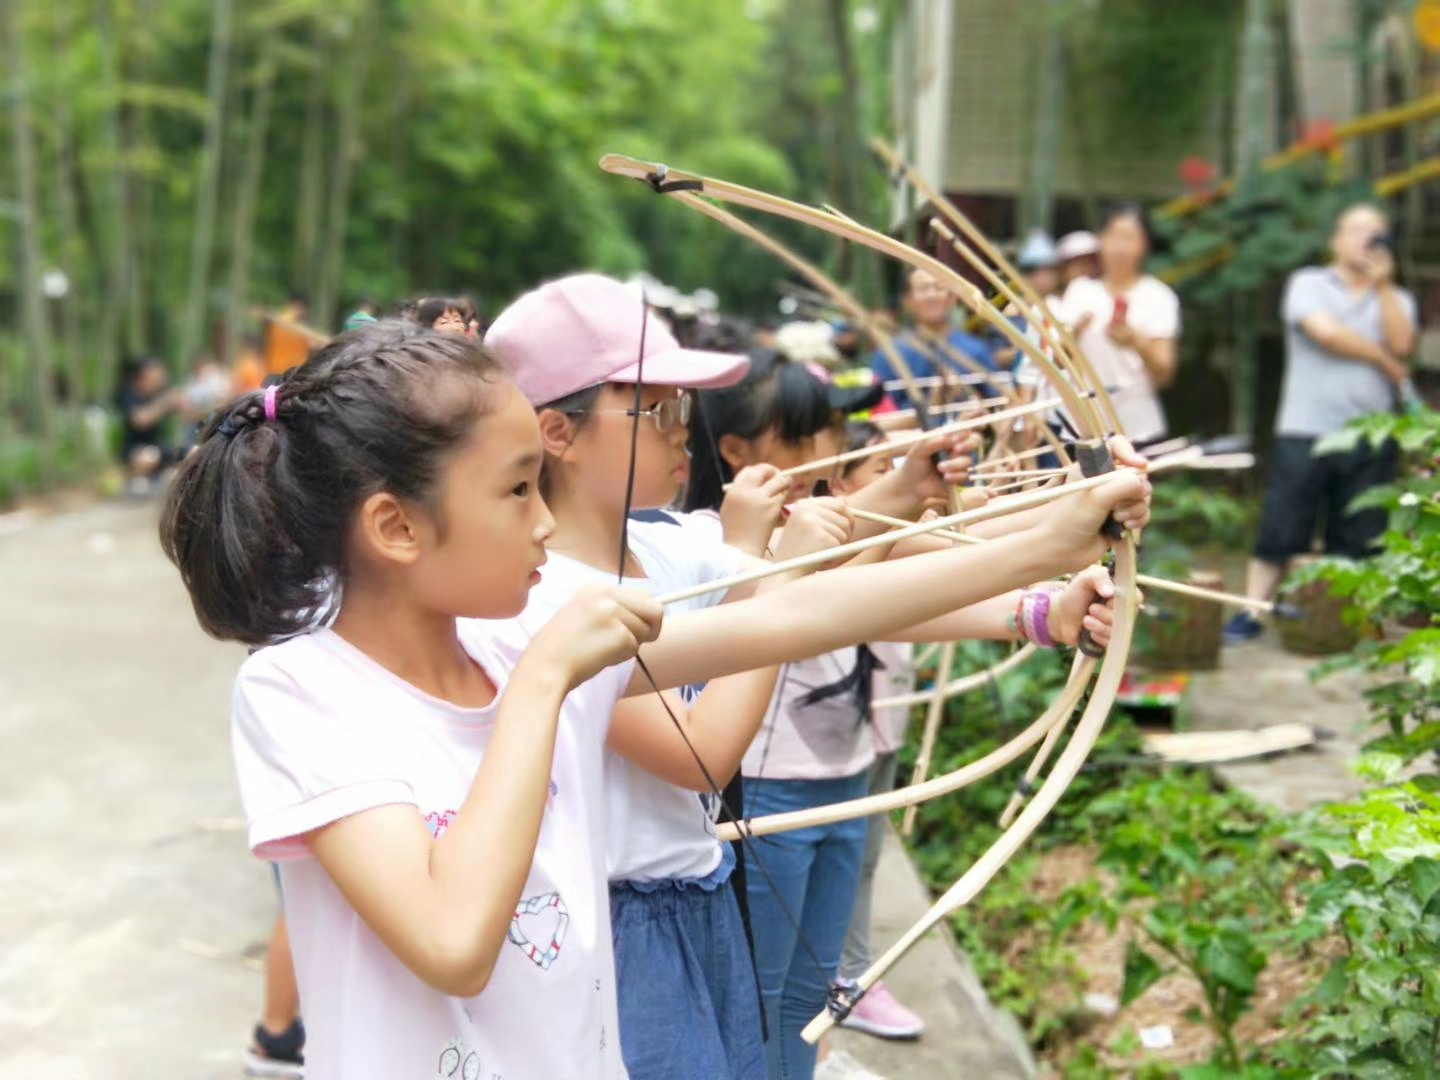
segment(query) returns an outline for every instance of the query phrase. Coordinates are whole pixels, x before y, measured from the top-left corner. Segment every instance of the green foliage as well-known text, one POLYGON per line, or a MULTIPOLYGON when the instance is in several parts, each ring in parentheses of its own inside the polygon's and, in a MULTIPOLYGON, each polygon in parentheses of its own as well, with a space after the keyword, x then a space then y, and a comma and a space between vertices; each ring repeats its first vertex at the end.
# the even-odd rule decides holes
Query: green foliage
POLYGON ((1096 897, 1096 911, 1113 926, 1127 913, 1135 920, 1147 949, 1132 939, 1127 948, 1122 1004, 1131 1001, 1167 972, 1153 953, 1191 974, 1203 989, 1207 1020, 1219 1039, 1221 1064, 1238 1069, 1243 1059, 1233 1028, 1247 1009, 1267 960, 1267 948, 1290 923, 1285 892, 1295 877, 1298 864, 1281 856, 1284 836, 1247 796, 1217 791, 1206 774, 1173 774, 1126 785, 1094 800, 1085 811, 1084 824, 1100 842, 1099 864, 1114 876, 1114 889, 1096 897))
MULTIPOLYGON (((471 291, 490 313, 545 278, 585 268, 623 274, 644 268, 684 288, 711 287, 728 310, 757 315, 770 309, 781 267, 760 249, 634 183, 599 171, 596 161, 608 150, 665 161, 816 202, 835 199, 838 109, 849 107, 823 5, 767 2, 714 4, 704 0, 193 0, 146 4, 58 0, 15 6, 29 70, 42 260, 70 277, 68 297, 50 305, 59 370, 84 401, 107 402, 120 356, 152 350, 179 369, 193 358, 178 355, 187 313, 206 123, 220 116, 218 216, 201 296, 205 347, 219 347, 230 304, 232 258, 247 252, 242 333, 260 329, 245 308, 277 306, 294 289, 317 302, 319 329, 328 331, 362 297, 387 306, 420 293, 471 291), (272 90, 253 222, 240 212, 260 85, 272 90), (228 3, 234 22, 227 83, 217 101, 206 94, 217 10, 228 3)), ((885 18, 878 33, 858 44, 869 100, 884 100, 885 18)), ((812 230, 780 224, 774 231, 817 263, 835 265, 839 248, 812 230)), ((0 367, 0 409, 20 401, 31 431, 29 397, 39 395, 20 352, 13 379, 0 367)), ((0 248, 0 292, 13 291, 20 272, 14 243, 0 248)), ((880 171, 873 171, 873 204, 848 210, 876 220, 887 205, 880 171)), ((8 216, 15 175, 8 155, 0 202, 8 216)), ((0 110, 0 137, 9 148, 11 115, 0 110)))
POLYGON ((1239 27, 1242 7, 1240 0, 1168 0, 1163 5, 1141 0, 1087 0, 1061 5, 1060 14, 1068 41, 1067 57, 1074 70, 1074 85, 1082 96, 1079 106, 1087 109, 1084 123, 1098 153, 1109 157, 1131 155, 1137 146, 1168 149, 1177 156, 1193 151, 1213 121, 1212 104, 1226 74, 1239 27))
POLYGON ((1312 160, 1254 177, 1230 197, 1217 201, 1191 217, 1157 220, 1156 232, 1164 243, 1164 256, 1155 258, 1153 269, 1159 274, 1172 267, 1232 253, 1208 273, 1185 278, 1178 286, 1184 299, 1203 308, 1214 307, 1229 297, 1254 293, 1299 267, 1316 261, 1324 253, 1337 214, 1348 205, 1375 196, 1369 182, 1331 183, 1324 160, 1312 160))
POLYGON ((1384 780, 1392 770, 1440 748, 1440 483, 1435 474, 1435 462, 1440 456, 1440 413, 1424 410, 1399 415, 1364 417, 1320 445, 1321 452, 1345 451, 1363 442, 1378 446, 1392 439, 1400 448, 1404 463, 1399 481, 1366 491, 1353 505, 1384 508, 1389 516, 1378 554, 1362 562, 1328 558, 1297 574, 1298 581, 1328 580, 1333 592, 1350 600, 1346 618, 1357 624, 1394 625, 1411 629, 1402 637, 1363 640, 1353 651, 1326 666, 1322 672, 1353 666, 1375 674, 1375 683, 1365 692, 1372 721, 1384 727, 1384 733, 1367 745, 1367 762, 1384 780))
POLYGON ((1163 492, 1156 497, 1145 536, 1147 546, 1160 540, 1189 546, 1208 545, 1229 548, 1243 548, 1253 524, 1255 513, 1253 504, 1243 501, 1221 483, 1196 476, 1180 475, 1165 478, 1163 492))
POLYGON ((1342 863, 1311 894, 1297 932, 1306 938, 1337 934, 1345 946, 1305 1002, 1304 1021, 1293 1039, 1277 1050, 1276 1061, 1300 1069, 1305 1076, 1434 1077, 1440 1074, 1440 845, 1440 798, 1413 783, 1370 791, 1355 802, 1331 809, 1329 817, 1345 828, 1328 843, 1342 863))

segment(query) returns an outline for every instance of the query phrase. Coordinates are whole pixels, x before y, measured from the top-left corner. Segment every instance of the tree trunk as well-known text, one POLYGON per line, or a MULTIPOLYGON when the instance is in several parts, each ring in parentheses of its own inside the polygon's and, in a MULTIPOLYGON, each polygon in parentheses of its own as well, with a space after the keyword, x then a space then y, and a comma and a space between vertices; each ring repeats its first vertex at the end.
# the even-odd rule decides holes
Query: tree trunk
POLYGON ((10 81, 12 149, 18 196, 20 244, 19 285, 24 340, 31 379, 30 409, 39 439, 39 465, 42 485, 54 479, 53 366, 51 334, 40 283, 44 268, 41 246, 36 168, 30 106, 26 50, 17 2, 0 3, 0 35, 4 38, 10 81))
MULTIPOLYGON (((84 247, 80 232, 75 185, 77 168, 76 139, 67 93, 63 87, 54 92, 53 120, 56 147, 55 160, 55 188, 60 240, 60 267, 70 281, 68 292, 59 299, 64 353, 63 369, 71 401, 94 400, 98 388, 87 383, 81 320, 83 299, 90 291, 83 284, 89 275, 81 271, 85 263, 84 247)), ((57 70, 63 61, 66 41, 73 33, 73 20, 56 20, 52 42, 52 52, 57 70)))
MULTIPOLYGON (((850 39, 850 6, 848 0, 830 0, 828 7, 828 22, 838 70, 841 80, 842 92, 836 111, 837 177, 841 207, 847 214, 863 219, 866 215, 863 203, 863 186, 860 169, 867 160, 867 151, 860 133, 861 102, 860 83, 850 39)), ((857 245, 847 248, 852 270, 849 277, 857 294, 868 304, 875 305, 880 296, 878 266, 874 253, 857 245)))
POLYGON ((107 284, 100 318, 99 337, 90 381, 102 399, 109 397, 117 372, 126 315, 133 287, 133 259, 129 226, 128 164, 125 159, 122 138, 119 49, 122 32, 114 8, 114 0, 98 0, 95 7, 100 53, 100 76, 104 106, 101 125, 104 148, 103 171, 108 174, 105 194, 98 199, 103 204, 102 215, 109 220, 102 228, 109 245, 105 269, 107 284))
POLYGON ((1048 0, 1049 8, 1046 12, 1038 48, 1040 60, 1035 72, 1036 86, 1036 107, 1032 131, 1028 192, 1023 200, 1017 239, 1030 229, 1040 229, 1054 235, 1055 177, 1060 139, 1064 54, 1055 0, 1048 0))
POLYGON ((324 168, 325 114, 325 94, 328 52, 323 29, 317 20, 313 43, 313 68, 307 90, 305 118, 301 148, 295 235, 296 242, 291 271, 291 287, 308 292, 314 288, 316 278, 319 229, 324 168))
POLYGON ((242 175, 236 199, 232 238, 228 312, 224 329, 223 360, 228 363, 234 358, 241 327, 246 319, 250 273, 250 259, 254 241, 256 201, 263 173, 275 67, 274 30, 267 30, 260 46, 255 88, 253 92, 242 175))
POLYGON ((213 34, 209 61, 207 94, 208 105, 193 234, 187 302, 180 337, 180 360, 188 364, 199 343, 207 313, 211 262, 213 255, 216 208, 225 117, 225 104, 231 35, 231 0, 213 0, 213 34))
POLYGON ((360 15, 360 23, 345 72, 338 105, 336 150, 327 201, 327 210, 318 277, 317 295, 312 310, 312 324, 322 329, 333 325, 343 272, 344 244, 348 220, 348 203, 354 164, 357 155, 361 99, 371 44, 371 25, 369 13, 360 15))
MULTIPOLYGON (((1245 21, 1242 33, 1237 169, 1239 193, 1246 194, 1259 175, 1261 162, 1268 149, 1273 130, 1269 114, 1270 99, 1269 84, 1272 43, 1267 0, 1246 0, 1245 21)), ((1231 389, 1231 432, 1253 438, 1255 426, 1255 398, 1258 363, 1258 340, 1255 323, 1259 316, 1257 296, 1251 294, 1235 297, 1233 302, 1236 331, 1235 365, 1231 389)))

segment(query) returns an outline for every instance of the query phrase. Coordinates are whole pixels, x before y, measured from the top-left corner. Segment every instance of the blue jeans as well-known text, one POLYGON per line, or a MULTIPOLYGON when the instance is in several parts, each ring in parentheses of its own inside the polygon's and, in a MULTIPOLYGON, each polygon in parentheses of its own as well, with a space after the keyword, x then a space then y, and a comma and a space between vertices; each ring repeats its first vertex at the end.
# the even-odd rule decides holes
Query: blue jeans
POLYGON ((721 864, 707 878, 642 882, 611 882, 610 895, 616 966, 622 1056, 631 1080, 764 1080, 766 1068, 754 972, 736 899, 729 882, 735 859, 727 844, 721 864))
MULTIPOLYGON (((781 833, 753 840, 752 849, 761 866, 747 865, 747 883, 756 961, 770 1037, 766 1049, 769 1080, 811 1080, 816 1065, 816 1049, 802 1041, 801 1031, 825 1007, 830 983, 835 977, 858 889, 867 835, 867 819, 860 819, 781 833)), ((824 780, 778 780, 745 778, 745 813, 747 817, 804 809, 861 797, 868 791, 868 770, 850 777, 824 780)))

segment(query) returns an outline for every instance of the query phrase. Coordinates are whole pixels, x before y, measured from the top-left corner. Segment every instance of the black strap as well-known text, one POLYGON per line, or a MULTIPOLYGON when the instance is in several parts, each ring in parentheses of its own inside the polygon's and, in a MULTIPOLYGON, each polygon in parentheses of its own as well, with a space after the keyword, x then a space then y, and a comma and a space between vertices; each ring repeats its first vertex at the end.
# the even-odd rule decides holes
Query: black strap
POLYGON ((668 180, 668 167, 660 163, 645 179, 655 192, 661 194, 683 191, 704 192, 704 180, 696 179, 686 179, 668 180))

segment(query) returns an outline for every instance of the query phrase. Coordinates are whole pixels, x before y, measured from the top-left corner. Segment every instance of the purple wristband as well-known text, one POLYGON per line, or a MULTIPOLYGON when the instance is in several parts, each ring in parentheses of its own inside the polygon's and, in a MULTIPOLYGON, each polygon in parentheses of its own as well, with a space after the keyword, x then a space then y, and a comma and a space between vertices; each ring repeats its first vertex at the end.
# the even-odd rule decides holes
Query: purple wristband
POLYGON ((1049 619, 1051 593, 1047 590, 1027 590, 1024 606, 1027 637, 1040 648, 1053 649, 1057 647, 1055 641, 1050 632, 1049 619))

